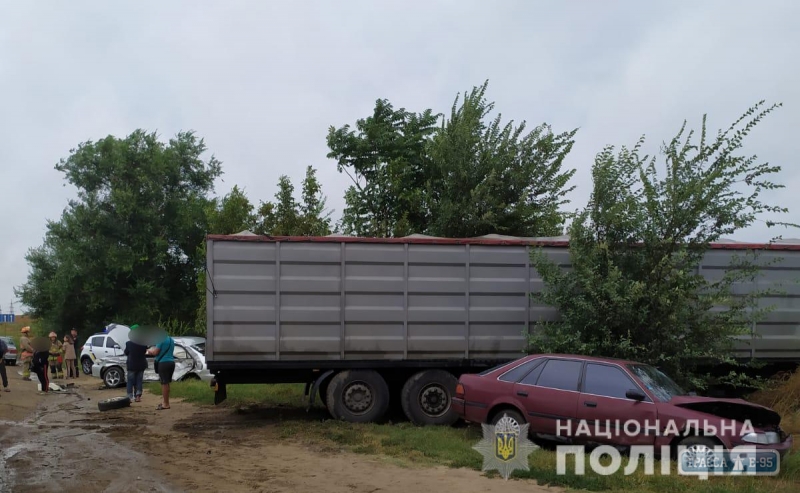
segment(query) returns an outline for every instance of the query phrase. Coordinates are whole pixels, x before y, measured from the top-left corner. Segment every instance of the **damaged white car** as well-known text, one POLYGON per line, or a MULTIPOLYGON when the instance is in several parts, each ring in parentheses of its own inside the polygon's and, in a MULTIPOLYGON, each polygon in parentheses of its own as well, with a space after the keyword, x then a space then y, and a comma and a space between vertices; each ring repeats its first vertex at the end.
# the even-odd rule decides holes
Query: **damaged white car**
MULTIPOLYGON (((203 350, 191 341, 182 341, 178 338, 174 338, 175 344, 174 350, 175 368, 172 381, 196 380, 209 381, 214 377, 207 368, 203 350)), ((126 385, 127 367, 127 356, 114 356, 95 361, 92 367, 92 375, 103 380, 106 387, 111 388, 122 387, 126 385)), ((154 370, 153 357, 148 357, 148 368, 144 371, 143 382, 156 382, 160 379, 154 370)))

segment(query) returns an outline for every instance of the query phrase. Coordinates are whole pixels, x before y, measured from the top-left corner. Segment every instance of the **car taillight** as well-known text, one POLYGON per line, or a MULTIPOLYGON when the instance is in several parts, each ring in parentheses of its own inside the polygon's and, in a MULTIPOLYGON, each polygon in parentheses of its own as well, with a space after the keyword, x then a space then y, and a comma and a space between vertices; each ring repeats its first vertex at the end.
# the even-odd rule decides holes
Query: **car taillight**
POLYGON ((465 394, 465 389, 463 385, 464 384, 458 383, 456 387, 455 394, 456 397, 460 398, 464 398, 465 394))

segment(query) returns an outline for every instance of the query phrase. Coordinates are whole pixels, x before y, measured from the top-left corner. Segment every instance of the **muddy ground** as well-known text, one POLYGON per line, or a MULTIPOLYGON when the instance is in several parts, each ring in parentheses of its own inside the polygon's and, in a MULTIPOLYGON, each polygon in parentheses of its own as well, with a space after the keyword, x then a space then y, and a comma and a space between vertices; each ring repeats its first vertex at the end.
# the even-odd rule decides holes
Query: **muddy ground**
POLYGON ((83 375, 65 392, 38 395, 36 382, 23 382, 17 374, 19 367, 9 367, 11 393, 0 392, 0 492, 26 493, 211 492, 357 492, 406 493, 416 491, 436 491, 525 493, 552 492, 558 489, 541 487, 530 481, 507 481, 497 478, 487 478, 477 471, 439 467, 411 469, 388 463, 385 459, 324 448, 296 440, 279 439, 281 409, 267 409, 246 413, 227 407, 201 407, 173 400, 170 410, 156 411, 160 397, 146 393, 141 403, 134 403, 128 408, 100 413, 97 408, 98 400, 125 394, 123 390, 100 390, 100 380, 83 375))

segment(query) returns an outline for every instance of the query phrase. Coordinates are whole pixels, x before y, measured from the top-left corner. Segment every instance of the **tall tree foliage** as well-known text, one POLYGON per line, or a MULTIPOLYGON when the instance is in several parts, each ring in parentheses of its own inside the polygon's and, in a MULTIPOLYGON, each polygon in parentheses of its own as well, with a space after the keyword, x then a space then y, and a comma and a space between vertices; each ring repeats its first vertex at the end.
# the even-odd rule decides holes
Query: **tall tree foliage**
POLYGON ((316 170, 308 165, 302 185, 301 202, 295 198, 295 188, 288 176, 280 176, 278 184, 278 191, 275 196, 276 201, 262 203, 259 209, 256 228, 258 234, 277 236, 323 236, 331 234, 331 212, 326 209, 326 199, 322 192, 321 186, 316 176, 316 170))
POLYGON ((396 111, 387 100, 377 100, 372 116, 356 122, 357 133, 348 124, 338 129, 331 127, 326 140, 330 149, 329 157, 337 160, 338 170, 347 174, 353 183, 347 190, 345 196, 346 205, 342 219, 343 232, 347 234, 382 237, 402 236, 425 230, 428 216, 424 193, 430 166, 430 157, 427 151, 427 144, 436 129, 437 116, 429 109, 419 113, 412 113, 402 108, 396 111))
POLYGON ((617 154, 611 146, 599 153, 592 169, 594 186, 590 201, 570 227, 570 256, 573 270, 566 271, 548 259, 542 250, 534 252, 532 259, 546 286, 536 297, 539 302, 558 308, 561 320, 543 323, 531 339, 531 351, 592 354, 637 360, 661 366, 683 381, 702 387, 704 380, 694 377, 698 362, 729 362, 734 335, 749 335, 752 322, 770 308, 758 305, 764 290, 741 296, 735 293, 736 284, 755 279, 766 262, 753 252, 735 257, 728 271, 718 279, 706 280, 698 268, 712 243, 751 225, 764 214, 786 213, 787 209, 762 202, 762 193, 783 187, 769 179, 782 169, 738 154, 751 130, 777 106, 764 108, 761 101, 715 139, 708 139, 705 116, 698 143, 684 127, 662 148, 663 168, 659 174, 656 157, 640 156, 643 139, 631 150, 623 147, 617 154))
POLYGON ((427 190, 430 213, 429 234, 448 237, 472 237, 495 233, 514 236, 555 236, 563 233, 564 215, 559 209, 568 202, 564 197, 575 188, 567 186, 575 170, 562 171, 563 160, 573 147, 576 130, 555 135, 545 123, 526 133, 526 122, 516 126, 511 121, 502 126, 500 114, 489 120, 494 105, 485 98, 488 82, 466 94, 460 106, 457 95, 448 119, 433 139, 430 148, 432 163, 427 190))
POLYGON ((430 109, 417 113, 394 109, 388 101, 379 99, 371 117, 356 121, 357 133, 347 125, 338 129, 331 128, 328 137, 329 157, 337 160, 338 169, 351 177, 354 183, 346 192, 342 226, 345 233, 363 236, 387 237, 421 233, 438 236, 465 237, 494 233, 521 236, 557 235, 563 232, 564 215, 558 209, 567 202, 564 197, 573 189, 567 185, 575 170, 562 171, 563 160, 572 148, 575 130, 557 135, 546 125, 541 125, 526 133, 526 123, 501 125, 500 116, 489 120, 494 104, 486 101, 487 82, 464 95, 461 105, 457 96, 448 119, 437 125, 438 117, 430 109))
POLYGON ((124 138, 108 137, 99 141, 83 143, 55 166, 78 191, 78 199, 70 201, 59 221, 49 221, 43 246, 30 251, 26 257, 31 269, 28 282, 15 291, 23 303, 30 307, 34 316, 44 318, 55 326, 97 327, 114 320, 122 321, 153 322, 165 317, 188 321, 193 318, 198 302, 194 295, 196 276, 202 261, 196 254, 205 234, 207 197, 221 171, 220 163, 213 157, 203 159, 206 145, 192 133, 180 133, 166 143, 159 141, 155 134, 138 130, 124 138))

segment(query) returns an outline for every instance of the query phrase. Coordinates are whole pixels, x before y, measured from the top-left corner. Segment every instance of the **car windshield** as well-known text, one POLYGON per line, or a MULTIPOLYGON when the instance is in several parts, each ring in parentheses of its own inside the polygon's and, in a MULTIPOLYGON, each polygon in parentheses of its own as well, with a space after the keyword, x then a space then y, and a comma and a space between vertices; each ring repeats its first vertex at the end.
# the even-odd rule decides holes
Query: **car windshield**
POLYGON ((634 364, 627 366, 645 386, 648 390, 652 392, 659 401, 668 402, 674 397, 688 394, 682 388, 665 374, 654 367, 647 365, 634 364))

